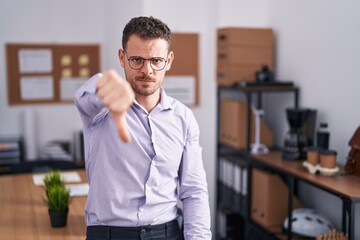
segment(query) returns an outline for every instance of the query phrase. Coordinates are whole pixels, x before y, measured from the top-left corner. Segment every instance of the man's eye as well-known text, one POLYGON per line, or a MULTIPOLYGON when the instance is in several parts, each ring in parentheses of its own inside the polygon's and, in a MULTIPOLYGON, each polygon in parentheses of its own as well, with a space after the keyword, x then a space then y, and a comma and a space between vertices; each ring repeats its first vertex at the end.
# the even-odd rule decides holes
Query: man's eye
POLYGON ((134 57, 130 59, 132 62, 137 63, 138 63, 138 64, 143 62, 143 59, 139 57, 134 57))
POLYGON ((160 64, 164 62, 164 59, 160 58, 154 58, 151 60, 153 64, 160 64))

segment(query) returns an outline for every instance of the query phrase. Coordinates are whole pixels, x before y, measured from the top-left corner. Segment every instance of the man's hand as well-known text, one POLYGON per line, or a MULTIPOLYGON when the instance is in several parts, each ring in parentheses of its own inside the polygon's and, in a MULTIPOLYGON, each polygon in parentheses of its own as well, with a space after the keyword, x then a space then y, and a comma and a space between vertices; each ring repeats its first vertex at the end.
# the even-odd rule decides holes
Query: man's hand
POLYGON ((133 91, 129 83, 118 75, 118 73, 114 70, 109 70, 104 72, 103 76, 98 80, 97 85, 97 93, 104 105, 108 108, 114 119, 120 137, 124 142, 129 143, 131 138, 125 119, 126 112, 133 102, 135 96, 133 91))

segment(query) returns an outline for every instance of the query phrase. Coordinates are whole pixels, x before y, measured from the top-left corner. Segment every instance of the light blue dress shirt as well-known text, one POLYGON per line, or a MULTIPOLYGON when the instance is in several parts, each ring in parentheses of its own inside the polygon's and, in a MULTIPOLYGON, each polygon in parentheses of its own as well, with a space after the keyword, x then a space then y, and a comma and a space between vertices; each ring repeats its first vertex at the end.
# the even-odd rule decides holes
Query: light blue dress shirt
POLYGON ((90 188, 85 209, 85 218, 87 225, 136 226, 161 224, 177 218, 177 198, 183 202, 184 228, 185 239, 211 239, 210 224, 210 215, 207 184, 202 157, 202 150, 199 144, 199 127, 190 109, 178 101, 166 95, 165 91, 161 88, 161 101, 150 113, 135 101, 129 109, 126 115, 126 119, 132 139, 129 144, 124 143, 119 137, 112 117, 108 110, 96 96, 96 82, 102 75, 98 74, 89 79, 75 94, 75 102, 83 121, 86 170, 90 188))

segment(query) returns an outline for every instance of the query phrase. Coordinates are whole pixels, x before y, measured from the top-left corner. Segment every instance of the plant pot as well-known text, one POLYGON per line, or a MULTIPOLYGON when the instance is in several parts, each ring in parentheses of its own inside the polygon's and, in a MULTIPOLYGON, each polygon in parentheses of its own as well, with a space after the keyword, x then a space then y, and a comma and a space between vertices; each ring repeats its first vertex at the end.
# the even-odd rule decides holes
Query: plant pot
POLYGON ((67 224, 68 208, 67 208, 65 212, 53 212, 49 211, 50 220, 51 224, 52 227, 55 228, 65 227, 67 224))

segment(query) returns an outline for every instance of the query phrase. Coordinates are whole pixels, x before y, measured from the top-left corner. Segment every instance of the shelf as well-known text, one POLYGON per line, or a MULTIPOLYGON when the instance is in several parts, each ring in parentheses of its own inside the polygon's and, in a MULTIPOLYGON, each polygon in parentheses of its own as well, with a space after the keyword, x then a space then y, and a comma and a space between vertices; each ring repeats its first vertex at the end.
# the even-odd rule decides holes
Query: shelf
POLYGON ((303 160, 286 160, 282 159, 280 151, 274 151, 267 154, 252 154, 251 156, 254 161, 264 164, 268 167, 281 172, 285 174, 293 176, 300 180, 304 181, 321 188, 329 192, 343 197, 360 200, 360 178, 354 175, 342 174, 341 173, 331 177, 327 176, 322 176, 318 174, 311 174, 302 166, 303 160))
POLYGON ((287 91, 285 92, 294 91, 298 91, 298 87, 293 85, 253 85, 249 86, 243 85, 245 86, 239 85, 235 86, 231 86, 233 87, 225 86, 219 86, 218 88, 221 90, 241 91, 244 92, 280 92, 287 91))
MULTIPOLYGON (((221 142, 220 133, 222 118, 218 115, 217 124, 218 133, 217 140, 218 173, 217 180, 218 178, 217 208, 223 210, 223 209, 231 211, 245 219, 242 227, 244 227, 243 239, 251 240, 272 239, 278 239, 275 234, 288 235, 282 233, 282 226, 278 226, 269 228, 259 225, 251 220, 250 213, 252 180, 251 177, 252 173, 251 168, 261 166, 257 161, 253 161, 253 155, 250 154, 251 139, 250 138, 250 129, 252 129, 251 112, 250 107, 254 101, 259 109, 262 104, 262 95, 266 93, 290 93, 294 95, 294 107, 298 107, 298 87, 291 85, 260 85, 248 84, 246 85, 237 85, 232 87, 222 86, 218 86, 218 93, 217 98, 218 114, 222 113, 221 99, 228 97, 238 100, 237 95, 241 94, 245 95, 245 100, 247 104, 247 113, 245 117, 246 123, 245 127, 246 141, 243 149, 235 148, 221 142), (240 192, 237 185, 239 182, 238 174, 230 173, 236 171, 231 169, 239 166, 246 173, 246 177, 242 178, 240 183, 242 187, 240 192), (226 171, 224 172, 224 166, 223 162, 227 162, 225 166, 226 171), (228 165, 230 165, 230 172, 228 169, 228 165)), ((272 147, 270 151, 278 150, 278 147, 272 147)), ((236 126, 234 126, 234 131, 236 130, 236 126)))
POLYGON ((218 181, 218 207, 221 209, 230 209, 235 213, 239 214, 240 215, 244 218, 246 218, 247 209, 248 197, 235 192, 235 191, 218 181))

